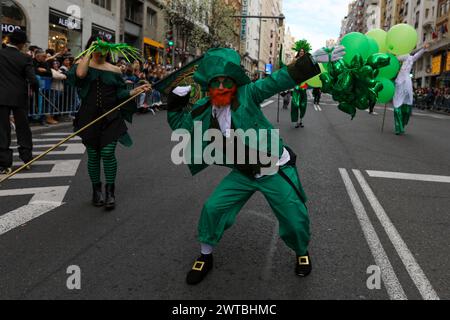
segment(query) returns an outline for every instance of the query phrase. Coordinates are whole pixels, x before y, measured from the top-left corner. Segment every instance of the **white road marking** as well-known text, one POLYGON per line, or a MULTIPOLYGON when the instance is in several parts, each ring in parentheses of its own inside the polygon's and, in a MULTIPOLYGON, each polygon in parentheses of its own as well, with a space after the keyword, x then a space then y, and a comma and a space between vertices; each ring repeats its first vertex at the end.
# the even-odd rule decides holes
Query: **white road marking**
POLYGON ((265 108, 274 102, 274 100, 271 100, 266 102, 262 104, 261 103, 261 108, 265 108))
MULTIPOLYGON (((27 179, 48 178, 71 177, 76 175, 79 166, 82 160, 56 160, 54 161, 39 161, 33 164, 33 166, 53 165, 53 169, 49 172, 39 173, 24 173, 18 174, 10 179, 27 179)), ((18 162, 13 164, 15 166, 21 166, 23 163, 18 162)))
POLYGON ((70 186, 61 186, 59 187, 50 187, 25 189, 7 190, 0 190, 0 197, 7 196, 29 195, 33 195, 31 201, 26 205, 14 210, 0 216, 0 236, 34 219, 39 217, 48 212, 53 210, 62 205, 65 196, 70 186))
MULTIPOLYGON (((54 151, 49 154, 52 155, 81 155, 85 153, 86 149, 83 144, 66 144, 60 147, 66 147, 66 151, 54 151)), ((45 148, 49 149, 55 145, 41 145, 34 147, 37 148, 45 148)), ((34 155, 36 156, 42 154, 43 152, 39 153, 35 153, 34 155)), ((18 156, 19 154, 14 152, 14 156, 18 156)))
POLYGON ((425 274, 417 262, 388 216, 360 171, 358 170, 352 170, 355 175, 375 213, 381 224, 385 230, 391 242, 395 248, 410 276, 422 296, 424 300, 439 300, 439 298, 425 274))
MULTIPOLYGON (((43 139, 33 138, 33 142, 58 142, 64 139, 65 138, 45 138, 43 139)), ((75 137, 70 141, 80 141, 83 140, 79 137, 75 137)), ((11 141, 15 143, 17 143, 17 139, 12 139, 11 141)))
POLYGON ((73 134, 73 132, 57 132, 55 133, 46 133, 41 135, 44 136, 65 136, 65 137, 69 136, 73 134))
POLYGON ((341 175, 348 193, 367 242, 370 248, 372 254, 378 267, 380 266, 382 278, 389 296, 391 300, 407 300, 407 297, 396 275, 378 236, 370 220, 358 194, 346 169, 339 169, 341 175))
POLYGON ((418 181, 429 182, 450 183, 450 176, 429 175, 419 174, 402 173, 398 172, 393 172, 377 171, 367 170, 366 172, 370 177, 379 178, 395 179, 404 180, 418 181))

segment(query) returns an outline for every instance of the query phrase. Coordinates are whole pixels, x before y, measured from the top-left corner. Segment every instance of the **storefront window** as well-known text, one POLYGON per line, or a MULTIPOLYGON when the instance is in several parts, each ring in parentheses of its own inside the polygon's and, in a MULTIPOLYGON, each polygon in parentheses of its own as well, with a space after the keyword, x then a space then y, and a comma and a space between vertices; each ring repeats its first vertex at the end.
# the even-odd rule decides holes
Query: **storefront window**
POLYGON ((22 10, 14 1, 10 0, 4 0, 0 2, 2 6, 3 15, 0 22, 3 37, 2 38, 2 42, 6 40, 8 34, 12 33, 13 31, 18 29, 21 30, 26 31, 26 19, 25 15, 22 10))
POLYGON ((54 10, 50 10, 50 16, 49 35, 48 48, 60 52, 66 50, 66 49, 74 55, 76 55, 82 51, 82 21, 77 19, 70 18, 67 14, 54 10))

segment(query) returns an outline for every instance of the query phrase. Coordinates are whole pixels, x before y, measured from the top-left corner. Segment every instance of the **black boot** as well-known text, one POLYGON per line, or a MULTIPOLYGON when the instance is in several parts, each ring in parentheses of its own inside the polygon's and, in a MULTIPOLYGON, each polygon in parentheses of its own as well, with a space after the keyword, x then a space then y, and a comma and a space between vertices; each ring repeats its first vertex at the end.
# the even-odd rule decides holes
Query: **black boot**
POLYGON ((97 207, 103 207, 105 203, 104 200, 102 190, 102 183, 97 183, 99 184, 93 184, 93 199, 92 201, 94 206, 97 207))
POLYGON ((192 270, 188 273, 186 280, 187 284, 192 285, 196 285, 203 281, 207 274, 212 270, 213 266, 213 256, 212 254, 210 255, 203 255, 198 258, 194 263, 192 270))
POLYGON ((115 194, 115 185, 113 184, 106 184, 106 193, 105 208, 108 210, 114 210, 116 205, 115 197, 114 192, 115 194))
POLYGON ((307 253, 306 256, 297 256, 296 267, 295 271, 297 275, 298 276, 303 277, 307 277, 312 271, 312 266, 311 259, 309 253, 307 253))

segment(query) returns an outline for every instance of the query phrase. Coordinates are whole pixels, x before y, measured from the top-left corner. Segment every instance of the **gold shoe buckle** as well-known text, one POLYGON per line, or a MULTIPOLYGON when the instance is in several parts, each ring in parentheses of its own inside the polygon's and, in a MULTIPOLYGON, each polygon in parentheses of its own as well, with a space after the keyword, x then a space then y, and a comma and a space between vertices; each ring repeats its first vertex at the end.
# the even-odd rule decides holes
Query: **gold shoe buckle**
POLYGON ((310 264, 309 257, 307 256, 302 256, 304 257, 299 257, 298 260, 299 265, 308 265, 310 264))
POLYGON ((194 265, 192 270, 201 272, 203 270, 205 263, 206 262, 196 261, 194 265))

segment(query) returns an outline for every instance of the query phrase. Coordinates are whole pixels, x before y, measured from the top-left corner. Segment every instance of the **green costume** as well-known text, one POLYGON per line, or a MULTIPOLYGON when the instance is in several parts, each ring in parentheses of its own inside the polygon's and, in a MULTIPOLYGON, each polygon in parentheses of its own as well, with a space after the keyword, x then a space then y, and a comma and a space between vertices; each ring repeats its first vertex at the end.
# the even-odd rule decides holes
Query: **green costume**
POLYGON ((297 123, 304 118, 305 115, 307 110, 307 91, 299 86, 296 86, 293 91, 291 107, 291 120, 293 123, 297 123))
POLYGON ((408 125, 412 111, 412 106, 404 104, 402 106, 398 108, 394 108, 394 109, 395 131, 397 135, 404 134, 405 132, 406 126, 408 125))
POLYGON ((87 149, 88 157, 88 171, 93 187, 93 205, 111 210, 115 208, 115 184, 118 167, 115 151, 118 142, 126 146, 132 146, 132 141, 128 134, 126 121, 131 122, 133 113, 137 110, 136 103, 132 102, 113 112, 94 125, 90 125, 92 122, 113 109, 123 101, 130 98, 130 91, 119 73, 89 67, 86 77, 82 79, 78 78, 76 72, 78 67, 76 64, 69 72, 68 76, 69 84, 79 89, 79 95, 81 99, 81 106, 74 121, 75 132, 89 125, 87 129, 79 134, 87 149), (101 166, 102 160, 106 180, 105 191, 105 199, 103 198, 101 178, 101 166))
MULTIPOLYGON (((271 206, 280 223, 280 235, 287 245, 300 256, 306 254, 310 238, 309 220, 306 204, 306 198, 295 165, 295 154, 290 152, 291 161, 280 168, 277 174, 256 178, 263 168, 262 164, 228 164, 232 171, 217 188, 204 206, 199 224, 199 241, 204 244, 216 246, 222 238, 224 231, 232 226, 239 211, 257 190, 262 192, 271 206)), ((212 49, 207 53, 194 76, 195 80, 206 89, 212 79, 223 76, 231 78, 236 82, 238 87, 237 94, 231 106, 231 115, 232 129, 257 130, 258 144, 251 144, 246 140, 242 141, 248 149, 281 159, 287 148, 272 125, 265 117, 260 106, 265 100, 280 92, 292 89, 297 83, 301 83, 319 74, 320 70, 308 55, 298 60, 292 65, 285 67, 266 78, 252 83, 240 66, 240 55, 232 49, 212 49), (261 143, 263 138, 260 134, 261 129, 267 131, 275 140, 267 139, 267 143, 261 143), (278 141, 280 145, 276 149, 269 141, 278 141)), ((209 129, 218 128, 218 123, 212 114, 213 109, 209 97, 200 100, 189 111, 186 107, 189 97, 179 97, 172 93, 169 97, 168 121, 173 130, 184 129, 190 133, 192 141, 195 137, 195 129, 194 122, 200 122, 202 135, 209 129)), ((195 162, 201 155, 195 152, 192 142, 189 168, 194 176, 209 166, 203 162, 195 162)), ((201 149, 202 153, 210 143, 204 141, 201 149)))

